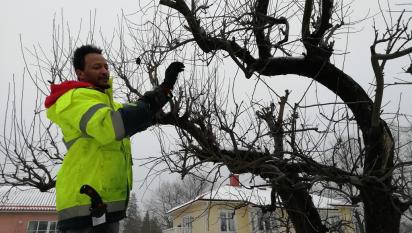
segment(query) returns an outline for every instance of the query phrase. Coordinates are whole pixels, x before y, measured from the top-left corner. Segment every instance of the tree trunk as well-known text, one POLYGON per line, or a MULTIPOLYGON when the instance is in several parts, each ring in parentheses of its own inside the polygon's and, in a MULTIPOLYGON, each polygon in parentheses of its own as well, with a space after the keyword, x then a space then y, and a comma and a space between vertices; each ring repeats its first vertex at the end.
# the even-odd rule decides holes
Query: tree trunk
MULTIPOLYGON (((308 191, 304 189, 297 190, 290 185, 292 184, 286 184, 287 181, 284 179, 278 187, 277 192, 281 198, 288 215, 292 222, 296 233, 325 233, 329 231, 322 223, 317 209, 313 202, 311 197, 308 191)), ((293 180, 290 176, 288 180, 293 180)))
POLYGON ((389 129, 386 125, 381 119, 379 127, 371 128, 366 136, 366 152, 364 172, 366 179, 363 183, 363 187, 360 187, 362 199, 364 203, 365 223, 366 232, 383 233, 398 233, 399 229, 402 212, 400 203, 398 199, 392 196, 391 175, 387 175, 388 169, 393 167, 393 159, 394 147, 393 138, 389 129))
POLYGON ((397 199, 395 199, 386 191, 382 191, 382 186, 376 183, 372 182, 368 185, 365 185, 361 190, 361 194, 364 204, 364 216, 365 228, 367 233, 399 233, 399 229, 401 216, 402 211, 396 207, 397 203, 397 199))
MULTIPOLYGON (((316 59, 281 57, 258 62, 253 65, 253 70, 267 76, 288 75, 292 74, 301 75, 313 79, 326 87, 341 98, 351 110, 354 115, 358 125, 362 131, 366 152, 364 167, 364 176, 362 180, 362 185, 357 186, 361 191, 361 195, 364 205, 366 232, 371 233, 382 232, 395 233, 399 232, 400 219, 403 209, 399 208, 401 202, 393 194, 393 190, 391 185, 392 175, 386 173, 393 168, 393 138, 385 122, 381 119, 379 128, 375 129, 371 129, 372 101, 362 87, 349 76, 339 69, 327 61, 316 59)), ((305 233, 326 232, 320 221, 319 216, 309 194, 306 190, 299 190, 293 189, 289 184, 279 186, 278 192, 282 199, 294 224, 297 233, 305 233)), ((251 169, 252 173, 257 172, 251 169)))
MULTIPOLYGON (((240 170, 237 161, 234 163, 225 163, 231 172, 236 173, 244 173, 249 172, 260 176, 264 179, 275 179, 278 181, 274 186, 272 183, 272 190, 275 190, 282 200, 283 207, 286 211, 293 224, 294 229, 296 233, 325 233, 329 231, 322 223, 319 215, 318 210, 314 204, 310 194, 309 193, 306 188, 297 188, 298 173, 291 172, 281 179, 271 170, 264 170, 268 168, 244 167, 240 170)), ((238 152, 235 154, 251 161, 255 161, 264 156, 260 154, 248 153, 242 154, 238 152)), ((236 155, 228 151, 224 152, 229 156, 234 156, 236 155)), ((272 199, 272 205, 275 205, 276 201, 275 195, 272 199)), ((286 167, 284 170, 288 170, 286 167)))
POLYGON ((359 126, 362 131, 366 149, 366 153, 364 167, 364 178, 362 181, 362 186, 357 187, 361 190, 361 196, 364 203, 366 233, 399 233, 400 218, 404 209, 400 208, 400 202, 398 198, 393 195, 393 191, 391 183, 392 178, 392 174, 387 174, 393 166, 393 157, 394 149, 393 138, 388 127, 384 121, 380 119, 380 126, 376 128, 371 128, 372 105, 372 101, 360 85, 342 71, 326 61, 303 58, 277 58, 261 62, 255 65, 255 70, 262 74, 270 76, 286 74, 293 74, 300 75, 311 78, 322 84, 342 99, 352 111, 359 126))

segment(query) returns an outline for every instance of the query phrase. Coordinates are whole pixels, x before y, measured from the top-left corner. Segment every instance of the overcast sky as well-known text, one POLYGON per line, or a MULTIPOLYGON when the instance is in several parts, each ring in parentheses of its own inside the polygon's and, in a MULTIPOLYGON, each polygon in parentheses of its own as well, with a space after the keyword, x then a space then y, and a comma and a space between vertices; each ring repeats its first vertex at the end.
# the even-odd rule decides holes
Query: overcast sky
MULTIPOLYGON (((118 17, 121 14, 122 10, 126 13, 131 13, 138 9, 138 4, 143 4, 144 1, 123 0, 109 1, 87 0, 42 0, 38 1, 26 0, 8 0, 3 2, 0 11, 0 28, 1 32, 0 41, 0 75, 3 83, 0 87, 0 99, 4 101, 7 95, 7 84, 11 82, 13 75, 20 83, 23 71, 23 63, 20 46, 20 36, 25 47, 29 47, 39 44, 46 49, 51 46, 52 38, 53 19, 56 15, 59 20, 62 12, 65 20, 74 32, 83 20, 83 27, 87 26, 90 17, 90 13, 96 11, 96 19, 97 29, 101 29, 102 32, 110 35, 117 23, 118 17)), ((159 153, 160 149, 156 138, 153 133, 147 132, 135 136, 134 141, 138 142, 136 147, 133 152, 136 157, 141 157, 144 155, 154 155, 159 153)), ((141 180, 147 175, 147 170, 143 168, 137 168, 137 170, 135 165, 135 192, 141 183, 141 180)), ((32 99, 29 97, 25 104, 28 110, 27 114, 31 114, 32 99)), ((26 96, 32 91, 30 87, 32 84, 26 79, 26 96)), ((0 113, 4 113, 6 105, 3 102, 0 106, 0 113)), ((138 192, 142 198, 144 193, 145 187, 138 192)), ((159 181, 157 180, 154 184, 156 188, 159 181)), ((170 180, 170 175, 163 178, 170 180)), ((137 165, 141 162, 136 161, 137 165)))
MULTIPOLYGON (((4 100, 7 94, 7 84, 15 74, 16 79, 21 78, 23 70, 23 66, 20 48, 20 35, 26 48, 38 43, 46 48, 50 46, 53 18, 57 15, 58 19, 63 11, 65 21, 67 21, 74 32, 81 21, 88 22, 90 12, 97 11, 97 28, 110 35, 117 23, 118 17, 122 10, 126 13, 132 13, 138 8, 138 4, 143 5, 145 1, 123 0, 109 1, 87 0, 40 0, 36 1, 30 0, 3 0, 0 10, 0 73, 3 83, 0 87, 0 99, 4 100)), ((366 86, 372 79, 369 63, 369 46, 372 41, 371 20, 362 26, 354 28, 360 32, 349 35, 349 53, 346 60, 345 67, 346 72, 353 75, 354 79, 366 86)), ((158 145, 155 137, 150 133, 138 135, 134 140, 139 141, 136 151, 138 155, 148 154, 152 155, 158 152, 158 145)), ((356 11, 351 20, 359 19, 368 13, 368 8, 372 7, 370 15, 377 11, 376 1, 357 0, 351 9, 356 11)), ((408 87, 399 87, 385 92, 385 99, 397 103, 400 93, 404 93, 404 100, 412 97, 407 95, 408 87)), ((274 87, 278 86, 280 93, 289 86, 271 80, 274 87)), ((136 173, 135 178, 144 176, 145 169, 135 169, 136 173)), ((411 112, 411 105, 407 103, 402 105, 405 112, 411 112)), ((388 75, 397 75, 401 71, 394 71, 388 75)), ((3 114, 5 105, 1 104, 0 110, 3 114)), ((393 104, 392 109, 396 109, 396 104, 393 104)), ((394 0, 401 3, 402 1, 394 0)))

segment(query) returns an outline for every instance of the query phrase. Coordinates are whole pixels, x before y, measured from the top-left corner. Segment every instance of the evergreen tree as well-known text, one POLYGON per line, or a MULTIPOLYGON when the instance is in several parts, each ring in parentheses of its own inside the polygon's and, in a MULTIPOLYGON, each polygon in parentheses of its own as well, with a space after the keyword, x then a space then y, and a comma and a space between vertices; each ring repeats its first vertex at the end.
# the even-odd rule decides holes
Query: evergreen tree
POLYGON ((162 232, 158 219, 150 216, 149 211, 146 211, 144 218, 143 217, 141 232, 144 233, 162 233, 162 232))
POLYGON ((147 233, 151 233, 151 227, 150 220, 150 216, 148 211, 147 210, 143 219, 142 224, 141 232, 147 233))
POLYGON ((127 212, 127 217, 124 221, 124 233, 140 233, 147 232, 142 230, 142 221, 138 208, 137 203, 137 199, 134 193, 131 193, 131 195, 127 212))
POLYGON ((161 227, 159 222, 157 218, 156 217, 152 217, 150 220, 151 232, 149 233, 162 233, 161 227))

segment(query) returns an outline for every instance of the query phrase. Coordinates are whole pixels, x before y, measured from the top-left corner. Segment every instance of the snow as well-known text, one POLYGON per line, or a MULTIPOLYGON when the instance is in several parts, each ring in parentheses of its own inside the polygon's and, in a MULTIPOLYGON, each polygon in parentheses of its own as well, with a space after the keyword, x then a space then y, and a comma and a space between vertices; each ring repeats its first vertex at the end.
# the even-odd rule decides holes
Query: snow
POLYGON ((53 212, 56 210, 55 205, 55 190, 53 189, 46 192, 41 192, 37 189, 32 187, 18 187, 12 188, 9 186, 0 186, 0 212, 30 211, 48 211, 53 212))
MULTIPOLYGON (((168 214, 176 210, 184 207, 197 201, 207 200, 208 201, 217 201, 240 202, 244 202, 256 205, 269 205, 271 201, 271 188, 252 188, 238 187, 227 185, 209 191, 198 196, 194 199, 175 207, 168 211, 168 214)), ((319 209, 329 209, 334 208, 337 206, 346 205, 343 201, 311 194, 312 199, 315 206, 319 209)))

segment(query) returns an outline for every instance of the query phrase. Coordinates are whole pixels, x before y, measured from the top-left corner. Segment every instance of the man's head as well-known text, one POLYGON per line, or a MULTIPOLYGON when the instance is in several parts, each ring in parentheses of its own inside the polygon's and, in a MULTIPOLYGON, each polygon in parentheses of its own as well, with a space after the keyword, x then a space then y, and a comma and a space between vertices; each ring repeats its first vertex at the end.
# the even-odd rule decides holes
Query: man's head
POLYGON ((73 65, 77 76, 79 81, 87 82, 92 84, 96 87, 102 90, 106 89, 110 87, 109 82, 109 74, 108 65, 106 60, 102 54, 102 50, 92 45, 85 45, 76 49, 74 53, 73 60, 73 65))

